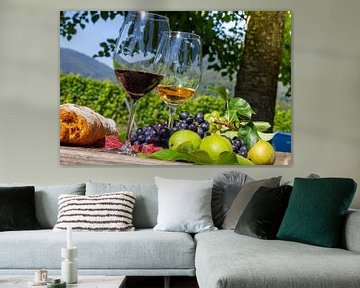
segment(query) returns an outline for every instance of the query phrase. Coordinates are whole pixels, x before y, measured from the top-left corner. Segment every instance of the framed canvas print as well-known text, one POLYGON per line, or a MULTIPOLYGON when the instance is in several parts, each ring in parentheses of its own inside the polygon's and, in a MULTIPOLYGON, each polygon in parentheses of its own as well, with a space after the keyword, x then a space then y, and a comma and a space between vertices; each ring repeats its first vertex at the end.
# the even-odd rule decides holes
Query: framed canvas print
POLYGON ((290 165, 292 160, 291 130, 292 126, 291 59, 291 11, 60 11, 60 165, 90 164, 95 165, 290 165))

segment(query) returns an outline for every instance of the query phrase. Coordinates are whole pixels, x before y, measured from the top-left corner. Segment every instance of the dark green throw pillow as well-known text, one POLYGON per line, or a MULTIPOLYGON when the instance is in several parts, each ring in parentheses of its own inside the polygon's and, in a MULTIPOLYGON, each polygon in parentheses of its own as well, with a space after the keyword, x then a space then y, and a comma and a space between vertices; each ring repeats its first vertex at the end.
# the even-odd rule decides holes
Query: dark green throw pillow
POLYGON ((40 228, 35 212, 35 188, 32 186, 27 186, 25 187, 0 187, 0 231, 23 230, 31 230, 40 228))
POLYGON ((234 231, 239 234, 245 235, 257 238, 266 239, 274 239, 277 233, 286 210, 292 189, 293 186, 285 185, 278 188, 260 187, 255 193, 247 205, 238 222, 234 231))
POLYGON ((295 241, 303 243, 326 247, 337 247, 339 243, 340 238, 345 216, 350 206, 356 190, 356 182, 348 178, 323 178, 313 179, 295 178, 293 189, 285 215, 277 234, 277 238, 282 240, 295 241))

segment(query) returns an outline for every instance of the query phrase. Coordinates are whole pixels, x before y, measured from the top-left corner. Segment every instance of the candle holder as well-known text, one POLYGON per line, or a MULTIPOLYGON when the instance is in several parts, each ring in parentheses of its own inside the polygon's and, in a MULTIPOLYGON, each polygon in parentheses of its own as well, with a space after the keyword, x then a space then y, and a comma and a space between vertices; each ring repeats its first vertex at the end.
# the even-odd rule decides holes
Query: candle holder
POLYGON ((61 255, 64 259, 61 264, 61 279, 67 283, 68 284, 78 283, 77 282, 78 274, 77 263, 74 258, 78 256, 78 251, 77 247, 73 247, 69 248, 61 248, 61 255))

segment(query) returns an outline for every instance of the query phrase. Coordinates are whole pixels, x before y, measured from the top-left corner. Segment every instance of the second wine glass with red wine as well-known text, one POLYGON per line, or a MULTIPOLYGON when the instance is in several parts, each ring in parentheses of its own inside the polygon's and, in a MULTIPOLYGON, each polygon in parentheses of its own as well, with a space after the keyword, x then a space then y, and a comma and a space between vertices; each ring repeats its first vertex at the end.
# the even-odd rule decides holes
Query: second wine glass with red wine
POLYGON ((113 66, 116 77, 127 93, 130 100, 130 107, 129 118, 127 126, 127 141, 123 146, 123 152, 131 155, 130 136, 133 125, 137 101, 156 87, 162 81, 165 67, 165 59, 169 41, 167 36, 170 30, 169 25, 169 21, 167 17, 151 13, 132 11, 127 14, 121 27, 115 48, 113 59, 113 66))

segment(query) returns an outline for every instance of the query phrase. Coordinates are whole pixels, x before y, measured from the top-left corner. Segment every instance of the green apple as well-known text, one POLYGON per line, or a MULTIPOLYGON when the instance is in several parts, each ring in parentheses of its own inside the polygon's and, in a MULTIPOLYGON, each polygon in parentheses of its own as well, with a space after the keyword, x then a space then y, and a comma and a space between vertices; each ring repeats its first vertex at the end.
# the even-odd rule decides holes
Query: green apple
POLYGON ((171 135, 168 142, 169 149, 174 150, 178 150, 178 147, 183 144, 187 142, 191 143, 192 147, 192 150, 195 150, 199 148, 201 140, 201 138, 198 134, 193 131, 189 130, 180 130, 171 135))
POLYGON ((218 134, 213 134, 203 138, 201 141, 199 149, 202 150, 206 151, 210 157, 211 158, 215 161, 219 159, 219 155, 223 152, 231 152, 233 151, 232 146, 229 140, 226 138, 218 134))

